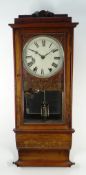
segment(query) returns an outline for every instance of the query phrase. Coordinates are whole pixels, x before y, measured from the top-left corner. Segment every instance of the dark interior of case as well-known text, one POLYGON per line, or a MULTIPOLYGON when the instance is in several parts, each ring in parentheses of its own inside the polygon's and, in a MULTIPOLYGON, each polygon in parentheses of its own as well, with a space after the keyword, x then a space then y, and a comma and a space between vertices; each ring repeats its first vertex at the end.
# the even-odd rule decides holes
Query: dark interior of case
POLYGON ((29 123, 33 122, 31 123, 42 122, 54 122, 52 121, 56 122, 57 120, 57 122, 62 120, 62 92, 60 91, 39 91, 30 89, 29 91, 25 92, 24 93, 24 121, 25 123, 29 123))

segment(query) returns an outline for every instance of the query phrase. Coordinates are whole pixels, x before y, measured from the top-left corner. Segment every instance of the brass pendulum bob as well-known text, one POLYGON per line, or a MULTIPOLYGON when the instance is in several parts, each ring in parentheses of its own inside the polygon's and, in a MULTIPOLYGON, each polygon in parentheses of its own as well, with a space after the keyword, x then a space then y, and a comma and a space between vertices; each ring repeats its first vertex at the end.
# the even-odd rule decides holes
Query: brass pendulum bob
POLYGON ((46 103, 45 90, 44 91, 43 96, 44 94, 43 98, 44 96, 43 103, 41 105, 41 112, 42 120, 44 120, 44 121, 48 119, 49 115, 49 104, 46 103))

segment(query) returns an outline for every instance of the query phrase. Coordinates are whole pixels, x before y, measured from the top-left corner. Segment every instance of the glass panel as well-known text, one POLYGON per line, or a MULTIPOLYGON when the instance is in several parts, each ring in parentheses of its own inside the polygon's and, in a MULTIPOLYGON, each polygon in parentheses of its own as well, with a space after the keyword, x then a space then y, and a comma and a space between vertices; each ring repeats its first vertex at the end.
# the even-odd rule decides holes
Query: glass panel
POLYGON ((25 122, 35 122, 52 121, 61 121, 62 119, 62 92, 60 91, 44 91, 34 90, 30 88, 29 90, 24 92, 24 118, 25 122))

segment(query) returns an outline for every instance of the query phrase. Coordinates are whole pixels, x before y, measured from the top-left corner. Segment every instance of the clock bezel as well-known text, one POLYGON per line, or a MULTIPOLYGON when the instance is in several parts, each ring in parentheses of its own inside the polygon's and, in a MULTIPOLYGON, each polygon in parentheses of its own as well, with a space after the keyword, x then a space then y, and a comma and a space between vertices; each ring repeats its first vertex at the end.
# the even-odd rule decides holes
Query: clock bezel
POLYGON ((43 79, 50 78, 54 76, 55 75, 60 72, 63 67, 64 63, 64 49, 62 44, 59 40, 59 39, 54 37, 49 34, 50 35, 46 34, 43 34, 45 35, 41 34, 40 35, 38 34, 34 36, 33 36, 29 39, 27 40, 23 47, 22 54, 22 58, 24 61, 23 60, 23 65, 25 69, 31 76, 43 79), (36 38, 40 38, 38 37, 46 37, 51 39, 55 41, 53 42, 56 42, 59 46, 59 50, 61 51, 59 51, 61 55, 60 67, 56 69, 58 70, 54 71, 52 74, 44 75, 46 76, 40 75, 35 74, 33 71, 32 72, 30 68, 29 70, 24 57, 25 52, 24 54, 24 49, 28 47, 29 43, 36 38))

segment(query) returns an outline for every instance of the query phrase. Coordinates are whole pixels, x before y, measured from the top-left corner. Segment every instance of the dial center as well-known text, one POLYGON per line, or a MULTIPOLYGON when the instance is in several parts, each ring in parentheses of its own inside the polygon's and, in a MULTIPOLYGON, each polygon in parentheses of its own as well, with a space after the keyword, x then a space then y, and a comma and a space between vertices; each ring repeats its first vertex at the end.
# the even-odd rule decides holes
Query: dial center
POLYGON ((41 59, 45 59, 45 55, 41 55, 41 59))

